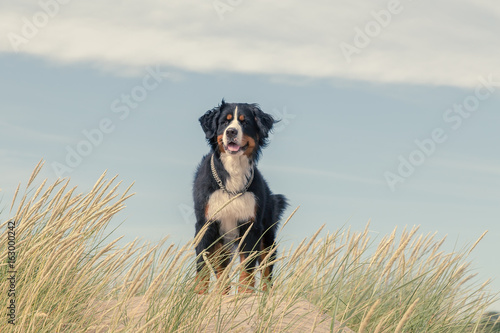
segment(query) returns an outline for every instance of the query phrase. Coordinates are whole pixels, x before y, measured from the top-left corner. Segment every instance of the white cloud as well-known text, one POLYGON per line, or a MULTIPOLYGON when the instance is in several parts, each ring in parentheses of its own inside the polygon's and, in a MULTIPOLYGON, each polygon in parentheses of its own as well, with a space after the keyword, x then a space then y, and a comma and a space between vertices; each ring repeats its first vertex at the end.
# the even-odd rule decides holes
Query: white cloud
POLYGON ((469 156, 458 156, 454 156, 445 158, 438 158, 431 162, 436 166, 443 168, 447 170, 456 171, 460 171, 463 175, 463 173, 467 172, 471 174, 483 177, 488 179, 497 180, 500 173, 500 165, 498 162, 491 160, 487 160, 473 159, 469 156))
POLYGON ((26 141, 38 142, 42 141, 48 143, 53 143, 62 144, 67 143, 71 141, 71 139, 66 137, 48 132, 45 132, 33 129, 26 126, 20 126, 16 125, 0 120, 0 127, 2 128, 2 132, 0 137, 7 138, 21 138, 26 141))
POLYGON ((27 20, 33 23, 33 16, 38 14, 40 28, 26 43, 19 45, 19 52, 26 53, 61 62, 89 62, 95 66, 114 71, 141 72, 146 65, 157 64, 197 72, 219 71, 341 78, 379 82, 400 82, 471 87, 477 85, 477 77, 492 74, 499 76, 500 60, 500 35, 494 32, 500 31, 500 9, 495 0, 446 0, 438 2, 427 0, 416 1, 400 0, 397 14, 392 14, 386 28, 376 21, 372 12, 388 11, 394 0, 357 2, 342 0, 333 1, 324 0, 307 3, 292 0, 271 3, 262 0, 231 2, 238 3, 220 17, 213 6, 214 1, 177 0, 173 1, 147 0, 142 1, 42 0, 37 4, 27 0, 19 0, 4 5, 0 13, 0 28, 4 32, 0 44, 0 52, 14 52, 8 37, 13 33, 21 35, 27 20), (358 47, 358 54, 352 54, 349 64, 340 48, 342 42, 354 45, 355 27, 363 30, 370 27, 377 29, 377 23, 380 28, 369 40, 367 47, 358 47), (40 3, 48 4, 52 15, 44 22, 40 3), (56 5, 59 1, 69 3, 56 5))

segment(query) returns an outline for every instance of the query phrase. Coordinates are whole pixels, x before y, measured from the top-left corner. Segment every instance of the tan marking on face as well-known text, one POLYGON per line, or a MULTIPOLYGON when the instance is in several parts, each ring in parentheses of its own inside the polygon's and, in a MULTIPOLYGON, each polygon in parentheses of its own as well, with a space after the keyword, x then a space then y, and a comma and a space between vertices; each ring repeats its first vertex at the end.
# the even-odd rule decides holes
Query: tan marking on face
POLYGON ((231 120, 233 117, 233 115, 232 114, 228 114, 226 118, 227 120, 231 120))
POLYGON ((225 153, 225 151, 223 141, 223 136, 222 134, 218 136, 217 139, 219 150, 221 153, 225 153))
POLYGON ((247 145, 248 143, 248 146, 244 153, 244 155, 245 155, 250 158, 254 151, 256 144, 255 140, 251 137, 246 135, 244 135, 242 141, 242 145, 243 147, 247 145))
POLYGON ((245 120, 245 116, 244 115, 240 115, 239 118, 240 121, 244 121, 245 120))

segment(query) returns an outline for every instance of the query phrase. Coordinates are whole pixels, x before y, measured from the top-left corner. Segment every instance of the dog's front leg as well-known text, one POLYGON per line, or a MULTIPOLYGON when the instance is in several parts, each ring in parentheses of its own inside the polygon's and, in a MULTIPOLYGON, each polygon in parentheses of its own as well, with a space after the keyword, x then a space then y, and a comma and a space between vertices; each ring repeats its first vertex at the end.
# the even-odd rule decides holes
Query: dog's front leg
POLYGON ((243 252, 240 256, 240 260, 242 268, 240 273, 238 291, 240 293, 250 293, 254 291, 255 283, 255 276, 254 271, 255 261, 251 259, 247 261, 248 255, 243 252))

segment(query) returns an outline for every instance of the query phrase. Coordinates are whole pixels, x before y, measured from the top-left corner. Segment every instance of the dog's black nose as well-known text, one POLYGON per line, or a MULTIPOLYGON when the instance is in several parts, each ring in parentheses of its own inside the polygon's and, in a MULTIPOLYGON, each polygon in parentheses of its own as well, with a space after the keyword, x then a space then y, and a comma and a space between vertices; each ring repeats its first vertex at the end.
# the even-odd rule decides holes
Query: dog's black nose
POLYGON ((235 128, 228 128, 226 131, 226 133, 227 137, 232 138, 236 137, 238 133, 238 130, 235 128))

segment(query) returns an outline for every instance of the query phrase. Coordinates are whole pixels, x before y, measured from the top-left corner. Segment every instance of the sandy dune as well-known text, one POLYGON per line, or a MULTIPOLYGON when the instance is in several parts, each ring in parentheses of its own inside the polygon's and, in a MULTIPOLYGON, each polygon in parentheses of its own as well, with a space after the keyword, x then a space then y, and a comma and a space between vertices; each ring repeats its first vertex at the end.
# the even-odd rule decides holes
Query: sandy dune
MULTIPOLYGON (((274 321, 278 323, 272 327, 272 331, 277 332, 295 332, 299 333, 308 332, 331 332, 332 318, 321 312, 310 303, 302 299, 301 301, 295 302, 291 306, 279 305, 275 308, 273 313, 274 321)), ((235 296, 228 296, 222 304, 222 311, 233 312, 235 305, 239 310, 238 315, 230 320, 226 326, 228 330, 222 329, 221 332, 239 332, 250 333, 259 332, 262 327, 271 328, 266 325, 266 320, 255 313, 257 307, 257 296, 251 296, 247 297, 243 300, 235 300, 235 296)), ((346 333, 354 332, 347 328, 341 329, 340 324, 335 322, 333 332, 346 333)), ((216 332, 216 327, 213 325, 208 325, 205 330, 199 332, 216 332)))
MULTIPOLYGON (((304 300, 296 301, 291 304, 281 301, 275 306, 270 307, 273 309, 272 313, 257 313, 259 308, 258 304, 259 300, 258 296, 251 295, 247 296, 225 296, 222 302, 220 312, 218 310, 216 315, 222 318, 226 317, 228 320, 222 320, 223 324, 216 327, 217 320, 209 319, 196 330, 208 333, 217 332, 254 333, 269 329, 274 332, 287 332, 294 333, 315 332, 320 333, 325 332, 331 332, 332 318, 318 310, 315 306, 304 300), (271 322, 275 324, 270 328, 267 322, 272 317, 271 322)), ((147 309, 147 304, 143 297, 134 297, 128 303, 126 312, 129 320, 133 322, 138 320, 144 324, 143 316, 147 309)), ((99 333, 110 332, 110 327, 108 322, 108 318, 104 317, 101 326, 87 330, 87 333, 99 333)), ((345 327, 342 328, 338 322, 334 322, 333 332, 342 333, 353 333, 355 332, 345 327)), ((107 308, 113 308, 117 303, 112 301, 101 305, 107 308)), ((117 330, 123 330, 123 325, 118 325, 117 330)))

